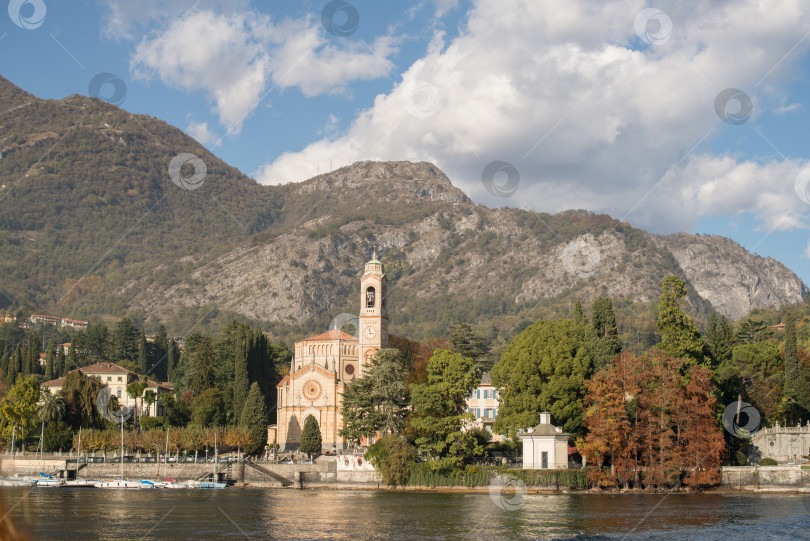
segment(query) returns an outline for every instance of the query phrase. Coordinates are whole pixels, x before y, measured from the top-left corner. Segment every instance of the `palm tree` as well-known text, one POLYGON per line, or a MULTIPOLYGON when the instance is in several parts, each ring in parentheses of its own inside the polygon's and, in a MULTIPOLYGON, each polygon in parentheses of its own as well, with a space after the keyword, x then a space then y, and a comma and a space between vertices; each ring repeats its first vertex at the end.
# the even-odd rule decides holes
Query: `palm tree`
POLYGON ((47 422, 55 421, 62 418, 65 413, 65 399, 59 394, 53 394, 47 389, 42 389, 40 396, 40 400, 38 404, 38 413, 41 420, 47 422))
POLYGON ((151 405, 155 403, 157 396, 154 390, 149 389, 144 392, 142 401, 146 402, 146 415, 149 416, 150 414, 150 409, 151 405))

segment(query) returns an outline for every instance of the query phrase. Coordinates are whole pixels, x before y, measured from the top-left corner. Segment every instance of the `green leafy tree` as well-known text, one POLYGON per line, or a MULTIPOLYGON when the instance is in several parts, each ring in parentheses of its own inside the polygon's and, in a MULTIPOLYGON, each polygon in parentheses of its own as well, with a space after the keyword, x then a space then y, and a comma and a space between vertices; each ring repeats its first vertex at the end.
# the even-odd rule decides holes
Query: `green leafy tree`
POLYGON ((191 418, 193 423, 198 426, 209 427, 224 425, 226 421, 226 407, 223 393, 219 390, 215 388, 209 388, 194 397, 191 404, 191 418))
POLYGON ((39 382, 36 376, 28 376, 18 375, 15 382, 11 387, 6 395, 0 403, 0 425, 5 441, 11 442, 12 431, 15 431, 15 436, 23 445, 28 435, 37 429, 39 421, 37 404, 40 394, 39 382))
POLYGON ((306 419, 301 434, 300 451, 308 454, 311 458, 313 454, 322 452, 322 437, 319 425, 316 419, 310 414, 306 419))
POLYGON ((178 427, 187 425, 191 418, 191 405, 190 401, 182 397, 176 397, 171 393, 167 393, 162 396, 162 400, 169 423, 173 426, 178 427))
POLYGON ((539 412, 549 411, 555 424, 560 424, 566 432, 577 436, 582 434, 582 401, 586 392, 585 381, 593 372, 591 359, 585 337, 580 327, 569 321, 539 320, 522 332, 504 351, 499 362, 495 365, 490 375, 495 387, 501 389, 501 404, 493 427, 497 433, 508 434, 516 440, 518 430, 534 426, 539 422, 539 412))
POLYGON ((721 363, 715 371, 715 378, 723 404, 728 404, 736 400, 744 400, 755 406, 765 419, 772 422, 778 419, 779 391, 782 385, 781 372, 782 359, 777 344, 767 341, 750 344, 741 344, 733 347, 731 358, 721 363))
POLYGON ((466 457, 480 454, 482 450, 474 436, 465 430, 465 424, 472 420, 472 414, 466 412, 466 400, 479 381, 479 375, 471 359, 458 353, 437 348, 427 364, 428 383, 411 385, 411 397, 412 413, 409 418, 412 437, 419 449, 430 453, 433 459, 430 466, 435 469, 461 465, 466 457))
POLYGON ((686 283, 675 275, 669 275, 662 284, 662 291, 658 307, 658 327, 661 338, 660 349, 673 357, 686 359, 690 364, 704 364, 705 360, 704 353, 705 343, 696 325, 684 312, 687 293, 686 283))
POLYGON ((263 449, 267 441, 267 429, 268 423, 266 418, 265 401, 257 382, 253 382, 245 400, 239 421, 239 425, 249 430, 250 436, 250 443, 244 446, 244 451, 248 454, 253 454, 263 449))
POLYGON ((386 435, 370 446, 365 456, 366 459, 371 461, 375 468, 381 473, 384 483, 391 486, 399 486, 407 484, 411 469, 416 460, 416 448, 410 444, 404 436, 386 435))
POLYGON ((85 376, 79 369, 67 374, 61 392, 65 398, 66 410, 66 421, 75 428, 82 427, 86 428, 104 426, 104 421, 101 416, 96 405, 97 397, 105 386, 98 378, 85 376))

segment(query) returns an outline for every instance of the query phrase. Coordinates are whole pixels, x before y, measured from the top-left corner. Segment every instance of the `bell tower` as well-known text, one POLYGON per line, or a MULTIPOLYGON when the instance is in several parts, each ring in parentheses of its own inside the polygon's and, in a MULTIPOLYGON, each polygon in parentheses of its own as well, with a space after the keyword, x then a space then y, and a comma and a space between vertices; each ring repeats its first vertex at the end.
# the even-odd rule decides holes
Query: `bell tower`
POLYGON ((383 269, 383 264, 377 259, 375 251, 373 259, 365 264, 364 273, 361 279, 361 303, 359 313, 359 353, 360 375, 362 375, 363 369, 370 361, 377 350, 388 346, 387 279, 383 269))

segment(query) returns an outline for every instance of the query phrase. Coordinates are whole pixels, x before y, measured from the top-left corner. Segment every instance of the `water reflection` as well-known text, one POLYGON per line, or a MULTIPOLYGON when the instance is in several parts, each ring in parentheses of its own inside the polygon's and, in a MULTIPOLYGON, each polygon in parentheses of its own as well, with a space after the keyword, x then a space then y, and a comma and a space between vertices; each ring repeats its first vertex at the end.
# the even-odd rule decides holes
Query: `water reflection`
MULTIPOLYGON (((487 539, 570 538, 578 536, 606 536, 610 538, 653 539, 803 538, 810 525, 806 513, 807 495, 758 495, 736 496, 704 495, 612 495, 577 494, 527 495, 523 507, 512 512, 499 508, 487 494, 452 494, 309 490, 230 489, 223 491, 133 491, 65 489, 34 489, 29 493, 27 506, 34 520, 33 528, 38 539, 218 539, 223 537, 259 539, 487 539)), ((6 489, 7 502, 23 497, 26 491, 6 489)), ((22 506, 14 512, 22 519, 22 506)))

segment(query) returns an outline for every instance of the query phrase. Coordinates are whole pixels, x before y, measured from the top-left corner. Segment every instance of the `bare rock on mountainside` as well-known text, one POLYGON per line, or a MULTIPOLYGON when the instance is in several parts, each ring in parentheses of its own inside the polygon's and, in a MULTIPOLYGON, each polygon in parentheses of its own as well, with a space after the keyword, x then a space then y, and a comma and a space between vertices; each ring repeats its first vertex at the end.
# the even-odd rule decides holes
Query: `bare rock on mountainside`
POLYGON ((714 308, 735 319, 752 309, 799 302, 808 290, 795 274, 777 261, 750 254, 728 238, 686 235, 655 236, 605 215, 573 210, 553 215, 510 208, 492 209, 475 204, 436 166, 427 162, 359 162, 302 182, 264 187, 219 159, 181 131, 157 119, 128 112, 100 100, 76 95, 60 100, 40 100, 0 77, 0 109, 4 110, 0 152, 0 243, 1 309, 20 305, 82 318, 115 317, 141 310, 148 317, 170 323, 179 312, 211 307, 277 325, 311 322, 354 309, 360 270, 376 246, 390 279, 392 330, 417 338, 442 332, 453 322, 499 323, 517 317, 566 316, 575 301, 589 302, 599 295, 609 295, 626 308, 631 301, 650 303, 659 298, 661 281, 671 272, 683 276, 690 285, 690 306, 699 312, 714 308), (194 153, 208 166, 204 182, 194 190, 183 189, 169 179, 168 165, 180 153, 194 153))

